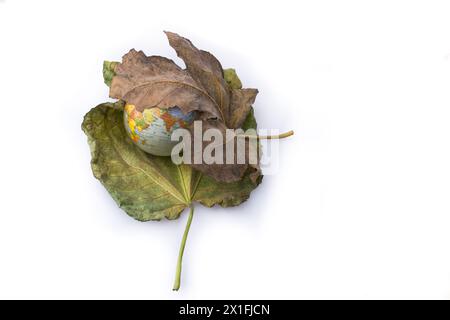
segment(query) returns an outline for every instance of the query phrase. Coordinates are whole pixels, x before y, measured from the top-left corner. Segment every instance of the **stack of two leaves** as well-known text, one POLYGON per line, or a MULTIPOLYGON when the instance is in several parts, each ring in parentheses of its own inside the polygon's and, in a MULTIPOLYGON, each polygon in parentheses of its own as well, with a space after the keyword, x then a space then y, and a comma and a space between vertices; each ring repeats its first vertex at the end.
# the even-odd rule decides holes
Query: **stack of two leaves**
MULTIPOLYGON (((210 164, 202 163, 174 165, 170 157, 161 157, 145 153, 129 138, 124 123, 124 107, 126 103, 134 105, 137 111, 153 108, 167 109, 176 106, 185 114, 195 111, 206 128, 219 129, 222 133, 228 129, 257 129, 252 106, 258 91, 254 89, 243 89, 240 81, 233 69, 223 70, 218 60, 210 53, 196 48, 190 41, 173 33, 166 32, 169 42, 186 64, 186 69, 182 69, 169 59, 157 56, 147 56, 133 49, 123 57, 122 62, 105 62, 103 71, 105 83, 110 87, 110 97, 120 99, 113 103, 109 102, 98 105, 85 115, 82 127, 87 136, 92 156, 91 165, 95 178, 99 179, 120 207, 130 216, 141 221, 168 219, 177 219, 185 208, 191 207, 185 232, 183 236, 177 265, 174 290, 179 289, 182 259, 187 236, 193 215, 193 202, 198 202, 208 207, 218 204, 223 207, 236 206, 248 199, 251 192, 261 183, 262 177, 258 164, 250 163, 248 156, 243 163, 236 161, 232 163, 226 162, 210 164)), ((237 139, 257 138, 257 136, 241 136, 237 134, 230 140, 224 141, 222 147, 237 139)))

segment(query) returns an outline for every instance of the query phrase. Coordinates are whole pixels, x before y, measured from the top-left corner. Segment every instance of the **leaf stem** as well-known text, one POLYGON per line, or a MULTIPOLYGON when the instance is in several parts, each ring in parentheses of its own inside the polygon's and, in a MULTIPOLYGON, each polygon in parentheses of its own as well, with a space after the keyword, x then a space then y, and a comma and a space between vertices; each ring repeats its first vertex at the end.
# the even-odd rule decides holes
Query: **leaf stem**
POLYGON ((294 133, 294 131, 290 130, 290 131, 277 135, 268 135, 264 136, 258 135, 255 136, 251 135, 244 135, 246 134, 239 135, 237 136, 242 136, 247 138, 258 139, 260 140, 265 139, 269 140, 270 139, 280 139, 288 137, 293 135, 294 133))
POLYGON ((182 264, 183 255, 187 238, 190 228, 193 217, 194 211, 193 203, 190 206, 190 211, 186 225, 179 251, 174 284, 173 286, 173 290, 176 291, 180 288, 182 264))

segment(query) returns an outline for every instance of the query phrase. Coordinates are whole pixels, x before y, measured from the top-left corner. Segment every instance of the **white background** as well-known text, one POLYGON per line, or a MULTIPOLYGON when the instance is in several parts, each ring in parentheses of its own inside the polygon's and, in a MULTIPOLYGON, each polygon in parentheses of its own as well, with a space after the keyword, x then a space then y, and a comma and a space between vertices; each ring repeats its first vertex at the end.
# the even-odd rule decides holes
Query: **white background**
POLYGON ((450 3, 442 1, 174 1, 36 1, 0 0, 0 86, 2 110, 0 164, 0 298, 156 298, 163 299, 268 298, 310 299, 353 298, 450 298, 450 3), (171 289, 178 250, 187 215, 175 221, 139 223, 120 210, 90 171, 90 156, 86 139, 80 128, 83 115, 94 106, 109 99, 101 74, 102 60, 117 60, 132 47, 178 60, 161 31, 171 30, 191 39, 199 47, 213 52, 225 67, 235 67, 246 87, 260 88, 255 107, 260 128, 295 129, 295 136, 280 143, 280 169, 276 175, 268 176, 247 202, 239 207, 207 209, 197 205, 185 256, 181 291, 172 293, 171 289))

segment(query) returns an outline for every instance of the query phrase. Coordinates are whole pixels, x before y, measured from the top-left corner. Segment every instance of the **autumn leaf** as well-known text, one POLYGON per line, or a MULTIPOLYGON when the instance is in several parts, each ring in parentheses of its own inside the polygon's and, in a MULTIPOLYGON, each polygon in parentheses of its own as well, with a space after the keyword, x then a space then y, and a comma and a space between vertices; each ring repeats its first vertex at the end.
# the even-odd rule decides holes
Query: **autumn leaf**
MULTIPOLYGON (((248 115, 258 93, 258 89, 243 89, 240 81, 232 69, 226 76, 219 61, 211 53, 196 48, 189 40, 171 32, 166 32, 169 42, 186 65, 186 69, 182 69, 171 60, 160 56, 152 56, 148 57, 141 51, 132 50, 124 56, 121 63, 106 63, 104 69, 105 83, 110 83, 110 97, 123 100, 130 104, 135 105, 138 111, 154 107, 166 109, 177 106, 186 114, 193 111, 197 111, 206 128, 215 128, 221 130, 241 128, 248 115)), ((226 182, 233 182, 241 179, 248 168, 254 172, 259 172, 259 167, 255 165, 249 167, 247 163, 216 164, 212 165, 202 162, 191 166, 219 181, 226 182)), ((223 144, 232 142, 223 140, 223 144)))

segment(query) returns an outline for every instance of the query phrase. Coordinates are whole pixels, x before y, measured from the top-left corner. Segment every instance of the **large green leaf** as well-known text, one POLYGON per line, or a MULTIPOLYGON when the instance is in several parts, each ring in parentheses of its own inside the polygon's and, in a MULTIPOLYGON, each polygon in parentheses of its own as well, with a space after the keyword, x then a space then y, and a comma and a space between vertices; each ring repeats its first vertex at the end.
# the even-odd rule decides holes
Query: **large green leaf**
MULTIPOLYGON (((183 210, 193 201, 197 201, 209 207, 218 204, 225 207, 238 205, 247 199, 252 191, 261 181, 262 176, 254 183, 247 173, 241 181, 230 183, 220 183, 211 178, 196 171, 185 165, 178 166, 172 163, 170 157, 161 157, 149 155, 136 147, 126 133, 123 123, 123 111, 113 108, 111 103, 105 103, 97 106, 87 113, 81 126, 87 135, 92 157, 91 164, 95 178, 99 179, 120 207, 134 218, 141 221, 158 220, 164 217, 175 220, 183 210)), ((248 122, 255 123, 254 120, 248 122)), ((253 113, 249 115, 253 117, 253 113)))

